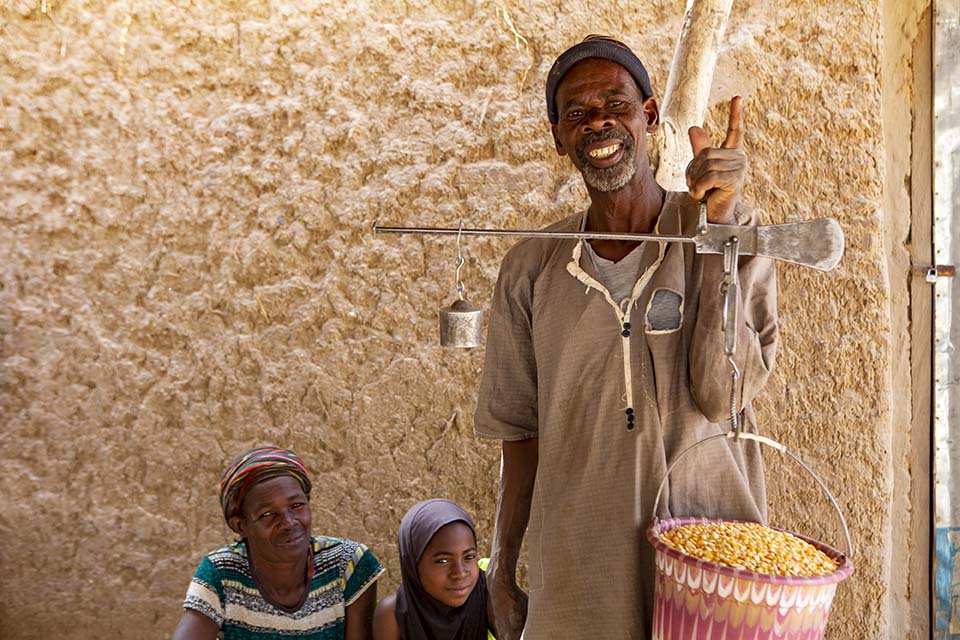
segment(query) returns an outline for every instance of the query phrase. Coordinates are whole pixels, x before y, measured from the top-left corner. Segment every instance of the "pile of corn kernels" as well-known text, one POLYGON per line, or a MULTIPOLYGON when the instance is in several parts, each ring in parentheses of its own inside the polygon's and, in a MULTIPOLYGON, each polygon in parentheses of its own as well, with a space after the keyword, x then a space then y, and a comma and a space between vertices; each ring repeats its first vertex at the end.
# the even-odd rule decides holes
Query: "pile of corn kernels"
POLYGON ((836 571, 839 565, 824 553, 804 540, 785 532, 775 530, 757 523, 717 522, 679 526, 659 535, 660 539, 672 547, 692 556, 726 566, 769 575, 806 577, 826 575, 836 571))

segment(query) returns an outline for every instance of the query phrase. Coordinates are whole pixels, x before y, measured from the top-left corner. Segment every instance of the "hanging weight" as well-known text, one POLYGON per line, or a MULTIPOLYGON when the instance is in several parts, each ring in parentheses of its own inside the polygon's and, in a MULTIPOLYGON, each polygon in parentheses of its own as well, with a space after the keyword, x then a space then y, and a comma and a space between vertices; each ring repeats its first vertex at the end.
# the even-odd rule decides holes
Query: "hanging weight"
POLYGON ((440 342, 442 347, 465 348, 471 348, 480 346, 482 339, 483 310, 461 297, 448 307, 439 310, 440 342))
MULTIPOLYGON (((482 332, 483 314, 482 309, 472 304, 464 298, 465 288, 460 278, 460 272, 465 262, 461 249, 461 237, 459 232, 456 239, 457 247, 457 255, 455 277, 455 287, 459 298, 449 306, 439 310, 440 342, 442 347, 465 348, 471 348, 479 346, 482 341, 482 332)), ((462 220, 458 228, 462 231, 462 220)))

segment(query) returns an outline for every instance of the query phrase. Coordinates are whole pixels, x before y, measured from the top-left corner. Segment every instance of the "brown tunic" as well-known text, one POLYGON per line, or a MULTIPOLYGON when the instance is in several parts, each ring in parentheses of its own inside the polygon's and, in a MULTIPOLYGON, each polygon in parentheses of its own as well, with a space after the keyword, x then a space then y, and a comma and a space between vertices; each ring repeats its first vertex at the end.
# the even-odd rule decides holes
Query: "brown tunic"
MULTIPOLYGON (((484 368, 474 426, 479 436, 508 440, 538 437, 539 459, 528 531, 529 605, 525 640, 568 638, 648 638, 652 612, 653 552, 644 534, 651 521, 656 491, 669 462, 688 446, 704 438, 729 430, 730 366, 723 353, 722 296, 714 286, 700 294, 704 280, 718 284, 723 258, 696 254, 691 244, 644 243, 638 283, 625 310, 610 298, 577 240, 528 239, 516 244, 503 261, 492 304, 484 368), (674 318, 679 326, 663 327, 663 318, 674 318), (655 330, 647 320, 656 316, 655 330)), ((765 521, 766 505, 761 457, 757 443, 719 440, 695 449, 672 471, 660 503, 660 517, 692 515, 765 521)), ((744 408, 744 430, 756 431, 751 402, 770 374, 777 345, 776 284, 773 260, 746 257, 740 259, 740 323, 736 360, 741 373, 738 405, 744 408)), ((668 193, 657 226, 662 234, 690 233, 697 223, 698 206, 684 193, 668 193)), ((554 229, 577 230, 582 218, 577 215, 554 225, 554 229)), ((740 225, 754 222, 748 210, 736 210, 740 225)))

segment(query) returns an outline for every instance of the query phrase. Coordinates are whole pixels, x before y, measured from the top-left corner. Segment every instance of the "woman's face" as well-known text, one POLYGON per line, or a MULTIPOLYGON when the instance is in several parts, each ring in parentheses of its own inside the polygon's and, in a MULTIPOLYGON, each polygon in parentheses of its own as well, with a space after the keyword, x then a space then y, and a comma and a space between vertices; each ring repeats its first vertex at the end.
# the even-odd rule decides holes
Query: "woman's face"
POLYGON ((464 522, 458 521, 444 526, 436 532, 422 554, 418 563, 418 573, 424 589, 433 597, 448 606, 458 607, 464 604, 473 590, 479 577, 478 556, 473 532, 464 522))
POLYGON ((309 546, 311 531, 311 512, 308 499, 298 481, 290 476, 278 476, 259 482, 252 487, 243 498, 240 515, 231 519, 230 527, 245 538, 255 558, 273 561, 298 560, 309 546))

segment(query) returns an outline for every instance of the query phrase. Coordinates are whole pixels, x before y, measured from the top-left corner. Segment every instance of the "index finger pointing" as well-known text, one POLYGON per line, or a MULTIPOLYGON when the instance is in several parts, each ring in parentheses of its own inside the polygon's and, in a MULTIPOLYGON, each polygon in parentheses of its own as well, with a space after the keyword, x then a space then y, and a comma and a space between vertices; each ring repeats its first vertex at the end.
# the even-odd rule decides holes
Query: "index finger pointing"
POLYGON ((742 123, 742 100, 740 96, 734 96, 730 104, 730 111, 727 131, 725 141, 721 144, 722 148, 739 148, 742 143, 743 134, 742 123))

